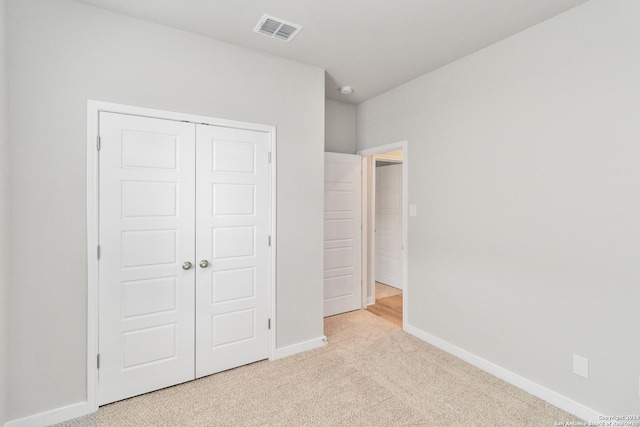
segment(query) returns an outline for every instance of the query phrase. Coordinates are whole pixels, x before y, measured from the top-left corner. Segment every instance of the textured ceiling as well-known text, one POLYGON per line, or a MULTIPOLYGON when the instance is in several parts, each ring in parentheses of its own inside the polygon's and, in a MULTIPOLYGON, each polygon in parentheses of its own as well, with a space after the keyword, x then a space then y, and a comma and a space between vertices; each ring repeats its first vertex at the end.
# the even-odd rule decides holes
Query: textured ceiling
POLYGON ((582 0, 286 0, 76 0, 91 5, 264 52, 326 69, 326 96, 331 99, 357 104, 410 80, 461 58, 587 1, 582 0), (304 26, 303 30, 289 43, 266 37, 252 31, 264 13, 304 26), (355 91, 350 95, 340 95, 338 88, 343 85, 351 85, 355 91))

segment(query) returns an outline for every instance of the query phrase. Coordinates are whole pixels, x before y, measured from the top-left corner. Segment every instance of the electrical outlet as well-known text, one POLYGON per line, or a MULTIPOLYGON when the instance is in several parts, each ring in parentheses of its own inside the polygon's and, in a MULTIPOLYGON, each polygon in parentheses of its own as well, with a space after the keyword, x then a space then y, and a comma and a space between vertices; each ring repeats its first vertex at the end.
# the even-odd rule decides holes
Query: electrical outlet
POLYGON ((589 376, 588 359, 574 354, 573 357, 573 373, 588 379, 589 376))
POLYGON ((415 204, 411 204, 410 206, 409 204, 409 215, 412 216, 416 216, 417 214, 417 209, 415 204))

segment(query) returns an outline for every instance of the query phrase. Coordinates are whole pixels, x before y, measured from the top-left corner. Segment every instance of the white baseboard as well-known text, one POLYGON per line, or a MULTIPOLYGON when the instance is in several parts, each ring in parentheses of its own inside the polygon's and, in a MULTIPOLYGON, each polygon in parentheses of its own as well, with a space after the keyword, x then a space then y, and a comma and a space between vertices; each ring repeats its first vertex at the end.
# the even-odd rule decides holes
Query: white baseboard
POLYGON ((70 405, 41 413, 18 419, 10 421, 5 424, 5 427, 39 427, 48 426, 79 417, 95 412, 96 409, 88 402, 81 402, 79 403, 70 405))
POLYGON ((433 345, 461 359, 470 364, 495 376, 549 403, 586 421, 591 422, 597 422, 602 420, 602 414, 586 406, 568 398, 556 392, 508 370, 467 351, 439 338, 427 333, 416 327, 405 323, 404 330, 428 343, 433 345))
POLYGON ((311 350, 325 346, 327 343, 326 335, 318 338, 299 343, 285 347, 280 348, 276 349, 274 353, 271 358, 271 360, 275 360, 294 355, 295 354, 311 350))

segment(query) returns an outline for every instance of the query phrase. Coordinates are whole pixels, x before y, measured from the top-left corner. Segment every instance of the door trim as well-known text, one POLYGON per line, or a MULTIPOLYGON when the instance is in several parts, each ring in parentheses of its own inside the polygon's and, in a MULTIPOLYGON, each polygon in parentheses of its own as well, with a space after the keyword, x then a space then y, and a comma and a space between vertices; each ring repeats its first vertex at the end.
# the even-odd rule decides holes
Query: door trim
POLYGON ((257 124, 209 117, 92 100, 88 100, 87 104, 86 203, 87 237, 87 373, 86 381, 87 389, 87 402, 93 413, 98 410, 98 372, 97 363, 99 327, 99 265, 97 257, 97 250, 99 239, 99 158, 97 150, 100 112, 107 112, 194 123, 251 130, 269 133, 271 160, 269 174, 269 233, 272 237, 269 253, 269 312, 272 326, 269 332, 268 356, 270 360, 276 358, 276 331, 277 327, 276 310, 276 252, 277 243, 276 220, 276 126, 257 124))
MULTIPOLYGON (((402 149, 403 153, 403 224, 402 242, 403 246, 402 262, 403 312, 403 330, 408 324, 408 317, 409 313, 408 304, 410 289, 408 277, 408 256, 409 252, 408 237, 409 200, 408 193, 409 159, 408 141, 404 140, 367 149, 359 150, 355 153, 363 157, 363 178, 372 173, 375 181, 375 164, 369 160, 374 155, 390 151, 402 149)), ((362 267, 363 287, 363 301, 366 301, 367 289, 372 286, 375 290, 375 254, 369 254, 368 247, 375 244, 375 234, 371 232, 372 223, 369 211, 371 200, 368 199, 370 180, 363 179, 363 189, 362 193, 363 199, 363 227, 366 231, 363 235, 362 243, 363 247, 362 267)))

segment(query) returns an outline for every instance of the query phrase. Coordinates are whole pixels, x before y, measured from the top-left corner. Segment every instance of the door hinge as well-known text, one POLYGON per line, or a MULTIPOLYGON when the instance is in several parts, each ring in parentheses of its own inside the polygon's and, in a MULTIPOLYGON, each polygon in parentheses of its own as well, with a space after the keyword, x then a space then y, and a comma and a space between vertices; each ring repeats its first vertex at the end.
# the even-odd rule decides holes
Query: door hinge
POLYGON ((99 260, 101 256, 101 247, 99 244, 97 247, 97 259, 99 260))
POLYGON ((268 152, 268 163, 271 164, 272 160, 272 152, 268 152))
POLYGON ((97 150, 100 151, 101 147, 101 139, 99 135, 97 137, 97 150))
POLYGON ((100 367, 100 355, 98 352, 97 357, 97 369, 101 368, 100 367))
POLYGON ((268 238, 268 246, 271 246, 272 243, 270 242, 272 242, 271 235, 269 235, 268 238))
POLYGON ((268 328, 270 331, 271 327, 271 320, 269 317, 268 322, 268 328))

